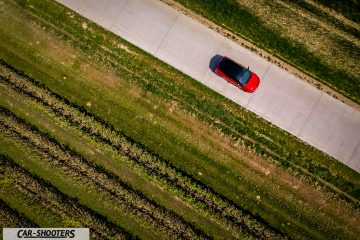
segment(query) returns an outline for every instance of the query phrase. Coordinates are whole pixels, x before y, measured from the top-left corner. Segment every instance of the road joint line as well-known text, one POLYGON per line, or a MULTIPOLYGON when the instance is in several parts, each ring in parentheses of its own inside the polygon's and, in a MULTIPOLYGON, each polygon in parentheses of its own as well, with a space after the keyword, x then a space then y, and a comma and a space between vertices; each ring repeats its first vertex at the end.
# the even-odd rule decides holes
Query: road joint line
MULTIPOLYGON (((128 4, 130 0, 127 0, 123 7, 121 9, 118 14, 115 18, 113 22, 109 28, 109 30, 112 30, 114 26, 115 22, 116 23, 123 11, 126 7, 128 4)), ((107 8, 109 6, 108 4, 107 8)))
POLYGON ((317 107, 320 101, 320 100, 324 94, 325 93, 321 92, 319 98, 317 99, 315 104, 314 105, 314 106, 309 115, 304 123, 304 124, 299 132, 296 136, 299 138, 300 138, 301 134, 308 123, 311 117, 315 111, 315 110, 317 107))
POLYGON ((173 27, 179 16, 181 15, 180 12, 178 12, 173 21, 169 27, 169 28, 165 34, 163 38, 160 42, 155 51, 154 52, 154 56, 157 56, 159 50, 162 44, 163 44, 169 33, 173 27))

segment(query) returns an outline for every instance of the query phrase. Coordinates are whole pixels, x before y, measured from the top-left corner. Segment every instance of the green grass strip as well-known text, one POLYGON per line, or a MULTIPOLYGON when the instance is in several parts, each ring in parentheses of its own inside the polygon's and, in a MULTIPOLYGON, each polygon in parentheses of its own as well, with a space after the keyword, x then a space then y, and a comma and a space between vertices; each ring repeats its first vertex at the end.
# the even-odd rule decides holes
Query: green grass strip
MULTIPOLYGON (((127 239, 137 239, 137 236, 114 224, 106 217, 79 203, 79 200, 68 195, 62 192, 48 181, 27 170, 6 154, 0 153, 0 164, 5 174, 2 180, 2 187, 6 188, 3 195, 11 200, 11 197, 6 195, 14 195, 17 200, 12 199, 11 204, 16 203, 22 205, 21 209, 25 210, 28 215, 38 220, 41 219, 40 226, 32 220, 27 220, 28 218, 24 213, 17 213, 22 217, 33 227, 44 227, 44 222, 47 227, 50 219, 44 216, 51 214, 59 218, 59 222, 50 223, 50 226, 85 227, 90 227, 92 233, 99 238, 104 238, 119 237, 127 239), (35 203, 40 206, 37 210, 33 209, 33 215, 31 210, 35 203), (41 209, 45 212, 39 213, 41 209), (26 196, 26 192, 31 195, 26 196), (18 185, 18 190, 15 185, 18 185), (24 191, 19 191, 20 188, 24 191), (26 202, 26 197, 29 200, 26 202), (20 203, 21 199, 24 202, 20 203), (40 216, 33 216, 35 214, 40 216)), ((15 227, 26 227, 26 225, 19 225, 15 227)))
POLYGON ((317 0, 317 2, 318 2, 325 6, 334 10, 335 11, 340 13, 346 17, 357 23, 360 23, 360 2, 356 0, 348 0, 344 1, 340 0, 317 0))

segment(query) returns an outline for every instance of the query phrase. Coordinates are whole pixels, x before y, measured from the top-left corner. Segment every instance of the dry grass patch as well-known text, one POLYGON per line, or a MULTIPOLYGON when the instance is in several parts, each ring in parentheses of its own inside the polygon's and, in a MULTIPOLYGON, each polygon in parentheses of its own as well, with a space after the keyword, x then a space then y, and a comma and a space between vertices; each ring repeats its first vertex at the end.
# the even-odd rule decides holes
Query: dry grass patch
POLYGON ((280 31, 284 37, 290 38, 293 41, 302 43, 314 54, 319 57, 328 64, 345 71, 355 77, 360 76, 360 68, 356 67, 359 61, 359 56, 356 52, 356 49, 360 49, 360 40, 356 37, 348 33, 343 31, 332 24, 324 21, 317 16, 309 12, 302 9, 296 5, 281 0, 271 1, 262 0, 256 1, 242 0, 238 0, 239 4, 245 6, 258 16, 266 25, 273 29, 280 31), (354 45, 355 48, 349 47, 349 45, 354 45))

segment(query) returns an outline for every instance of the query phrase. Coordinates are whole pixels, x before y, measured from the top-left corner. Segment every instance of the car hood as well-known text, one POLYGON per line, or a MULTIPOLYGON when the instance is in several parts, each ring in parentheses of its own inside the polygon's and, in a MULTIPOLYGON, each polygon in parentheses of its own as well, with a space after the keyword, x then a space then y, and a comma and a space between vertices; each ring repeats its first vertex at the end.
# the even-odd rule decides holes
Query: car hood
POLYGON ((248 82, 243 88, 244 90, 248 92, 252 92, 256 90, 256 89, 259 85, 260 81, 260 78, 254 73, 253 72, 248 82))

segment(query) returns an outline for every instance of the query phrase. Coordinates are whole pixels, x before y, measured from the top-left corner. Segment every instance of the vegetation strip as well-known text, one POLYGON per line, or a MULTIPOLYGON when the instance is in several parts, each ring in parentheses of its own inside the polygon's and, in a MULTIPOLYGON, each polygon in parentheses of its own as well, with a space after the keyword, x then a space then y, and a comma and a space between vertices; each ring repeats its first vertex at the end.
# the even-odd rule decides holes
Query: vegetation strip
POLYGON ((75 178, 81 179, 85 182, 100 189, 105 190, 120 204, 125 205, 128 211, 145 218, 159 229, 162 229, 175 238, 198 239, 208 239, 209 237, 200 230, 185 221, 178 216, 160 206, 139 192, 133 189, 128 185, 120 181, 119 177, 107 171, 101 167, 89 162, 81 156, 68 148, 57 144, 52 138, 41 133, 34 127, 18 119, 4 108, 0 108, 1 118, 1 125, 12 132, 25 141, 30 143, 40 151, 49 155, 52 159, 49 164, 54 164, 59 168, 63 169, 75 178))
MULTIPOLYGON (((82 205, 75 199, 61 192, 47 181, 29 172, 18 164, 12 159, 5 155, 0 154, 0 164, 2 168, 2 175, 5 176, 7 181, 11 181, 11 184, 19 190, 27 195, 35 201, 40 202, 46 208, 51 208, 60 215, 65 216, 71 214, 72 217, 81 220, 83 224, 91 229, 91 235, 95 235, 97 239, 134 239, 137 237, 132 235, 120 227, 115 225, 105 217, 82 205)), ((31 222, 29 227, 38 227, 36 223, 31 222)), ((26 225, 21 224, 17 227, 26 227, 26 225)), ((19 215, 23 217, 23 213, 19 215)))
POLYGON ((328 21, 342 29, 344 31, 358 38, 360 37, 360 31, 350 25, 348 25, 340 21, 336 18, 314 6, 314 4, 309 2, 305 0, 285 0, 291 2, 308 11, 318 16, 322 17, 326 21, 328 21))
POLYGON ((328 0, 318 0, 318 2, 325 6, 330 8, 337 12, 339 12, 345 16, 347 18, 348 18, 357 23, 360 23, 360 15, 359 11, 360 7, 360 3, 357 1, 348 1, 328 0))
MULTIPOLYGON (((15 209, 13 208, 7 203, 2 199, 0 199, 0 218, 5 220, 5 225, 2 227, 20 227, 18 226, 25 227, 39 227, 35 222, 28 218, 23 214, 19 212, 15 209)), ((4 157, 1 153, 0 156, 0 165, 1 167, 0 172, 0 176, 4 176, 5 174, 5 170, 3 166, 2 160, 4 159, 6 160, 5 155, 4 157)))
POLYGON ((259 217, 255 217, 245 210, 241 210, 237 205, 208 188, 198 181, 174 166, 166 160, 159 157, 145 149, 139 144, 128 138, 121 133, 117 132, 110 126, 106 125, 82 109, 75 106, 71 106, 70 102, 60 98, 47 89, 43 89, 33 84, 27 85, 29 79, 16 80, 16 76, 10 75, 6 79, 2 77, 3 82, 11 83, 14 88, 35 99, 51 109, 56 113, 64 117, 69 121, 87 134, 97 138, 111 146, 121 154, 125 156, 130 160, 142 166, 151 175, 155 175, 172 185, 201 203, 207 208, 223 218, 239 231, 244 230, 260 238, 279 238, 280 236, 263 221, 259 217))

